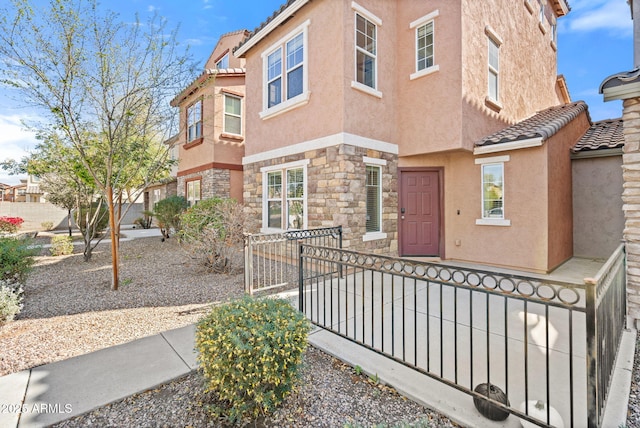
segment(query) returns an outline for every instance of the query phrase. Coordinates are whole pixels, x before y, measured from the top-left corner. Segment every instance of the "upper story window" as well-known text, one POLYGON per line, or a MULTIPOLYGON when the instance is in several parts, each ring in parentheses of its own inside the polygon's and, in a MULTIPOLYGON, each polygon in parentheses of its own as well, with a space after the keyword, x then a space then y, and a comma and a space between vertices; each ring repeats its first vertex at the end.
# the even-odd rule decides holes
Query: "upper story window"
POLYGON ((488 94, 491 99, 498 101, 499 97, 499 45, 493 39, 489 38, 488 43, 488 94))
POLYGON ((377 28, 375 24, 356 12, 356 82, 367 86, 376 90, 376 69, 377 55, 376 51, 377 37, 377 28))
POLYGON ((355 41, 354 45, 355 55, 355 77, 350 86, 371 95, 381 98, 382 94, 378 89, 378 69, 377 65, 378 53, 378 31, 382 24, 382 20, 374 15, 370 12, 353 1, 351 6, 355 13, 355 41))
POLYGON ((225 69, 229 68, 229 54, 225 54, 217 63, 216 61, 216 68, 219 69, 225 69))
POLYGON ((187 143, 195 140, 202 137, 202 100, 198 100, 187 108, 187 143))
POLYGON ((264 73, 264 94, 263 111, 260 115, 264 118, 274 114, 283 112, 308 100, 307 77, 307 29, 310 21, 308 20, 275 44, 263 55, 264 73))
POLYGON ((226 94, 224 96, 224 132, 232 134, 241 135, 242 133, 242 98, 226 94))
POLYGON ((409 27, 415 31, 415 56, 416 62, 415 71, 410 77, 411 80, 438 71, 439 67, 435 62, 435 37, 434 33, 435 29, 435 19, 439 14, 439 10, 436 10, 411 23, 409 27))

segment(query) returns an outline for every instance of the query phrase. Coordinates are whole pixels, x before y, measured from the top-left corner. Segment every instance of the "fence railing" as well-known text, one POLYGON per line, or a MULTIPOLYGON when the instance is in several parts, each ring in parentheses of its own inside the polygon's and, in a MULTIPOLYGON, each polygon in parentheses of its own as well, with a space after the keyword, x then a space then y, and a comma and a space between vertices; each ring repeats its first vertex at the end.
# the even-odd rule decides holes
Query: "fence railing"
POLYGON ((599 427, 625 317, 625 289, 624 250, 619 248, 595 279, 578 284, 430 263, 367 254, 333 248, 300 244, 299 307, 313 323, 440 381, 481 401, 487 401, 496 408, 540 426, 552 426, 557 411, 567 427, 585 426, 599 427), (498 387, 507 395, 510 405, 474 390, 483 382, 498 387))
POLYGON ((299 242, 303 242, 321 246, 342 248, 342 226, 290 231, 272 234, 246 234, 244 250, 245 258, 245 291, 250 294, 260 291, 281 287, 296 286, 298 278, 299 242))

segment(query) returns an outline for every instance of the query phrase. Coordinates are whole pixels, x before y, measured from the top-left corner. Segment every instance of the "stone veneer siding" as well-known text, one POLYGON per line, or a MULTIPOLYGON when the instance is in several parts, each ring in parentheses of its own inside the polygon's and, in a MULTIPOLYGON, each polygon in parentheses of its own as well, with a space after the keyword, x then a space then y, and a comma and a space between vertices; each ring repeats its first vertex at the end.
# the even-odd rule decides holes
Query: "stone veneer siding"
POLYGON ((625 145, 623 151, 623 177, 624 181, 622 198, 625 217, 624 239, 626 243, 627 259, 627 292, 628 316, 631 321, 640 319, 640 98, 634 98, 623 101, 623 129, 625 140, 625 145))
POLYGON ((397 155, 343 144, 336 146, 244 165, 244 203, 247 214, 258 221, 260 228, 262 219, 262 167, 274 166, 306 159, 311 159, 307 169, 307 227, 311 229, 343 225, 343 248, 379 254, 398 255, 397 219, 398 188, 397 177, 397 155), (366 171, 363 156, 386 160, 387 164, 381 166, 382 176, 382 232, 387 234, 387 238, 370 241, 362 241, 366 230, 366 193, 365 189, 366 171))
POLYGON ((177 194, 186 198, 186 182, 197 178, 201 178, 201 199, 209 199, 215 197, 227 198, 230 197, 230 171, 227 169, 223 169, 213 168, 182 176, 177 176, 177 194))

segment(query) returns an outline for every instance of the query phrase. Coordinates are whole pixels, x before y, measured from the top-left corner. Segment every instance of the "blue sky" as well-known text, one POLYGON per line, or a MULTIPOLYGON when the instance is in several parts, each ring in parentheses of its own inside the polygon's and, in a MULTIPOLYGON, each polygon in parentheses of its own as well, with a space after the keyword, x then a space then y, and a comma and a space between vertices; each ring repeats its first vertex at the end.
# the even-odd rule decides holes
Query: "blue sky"
MULTIPOLYGON (((621 117, 622 108, 621 101, 604 103, 598 89, 601 82, 609 75, 633 69, 632 24, 629 7, 626 0, 568 0, 572 11, 558 21, 558 73, 565 75, 572 100, 586 100, 593 121, 621 117)), ((220 35, 240 29, 252 30, 276 11, 285 0, 189 0, 185 1, 167 0, 103 0, 103 4, 120 13, 122 21, 133 21, 136 11, 143 20, 150 13, 157 12, 168 19, 170 28, 179 25, 179 41, 189 46, 195 59, 204 64, 220 35)), ((0 89, 0 161, 8 158, 21 159, 35 144, 34 136, 22 129, 21 120, 31 117, 34 113, 18 107, 0 89)), ((17 184, 20 177, 6 175, 4 171, 0 170, 0 183, 17 184)), ((36 4, 45 3, 45 0, 33 0, 36 4)))

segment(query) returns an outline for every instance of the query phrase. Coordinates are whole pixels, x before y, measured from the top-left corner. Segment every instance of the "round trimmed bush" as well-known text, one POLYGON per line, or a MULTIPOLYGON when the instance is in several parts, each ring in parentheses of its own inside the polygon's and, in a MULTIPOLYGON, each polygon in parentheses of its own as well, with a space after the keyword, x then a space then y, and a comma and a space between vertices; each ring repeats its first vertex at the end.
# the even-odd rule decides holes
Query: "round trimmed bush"
POLYGON ((310 324, 303 314, 293 308, 289 302, 281 299, 255 299, 247 296, 239 300, 216 307, 198 323, 196 333, 196 347, 199 352, 198 360, 208 384, 207 389, 218 396, 220 404, 209 406, 216 416, 223 416, 233 422, 239 422, 246 418, 253 418, 273 412, 291 392, 298 375, 307 341, 310 324))

